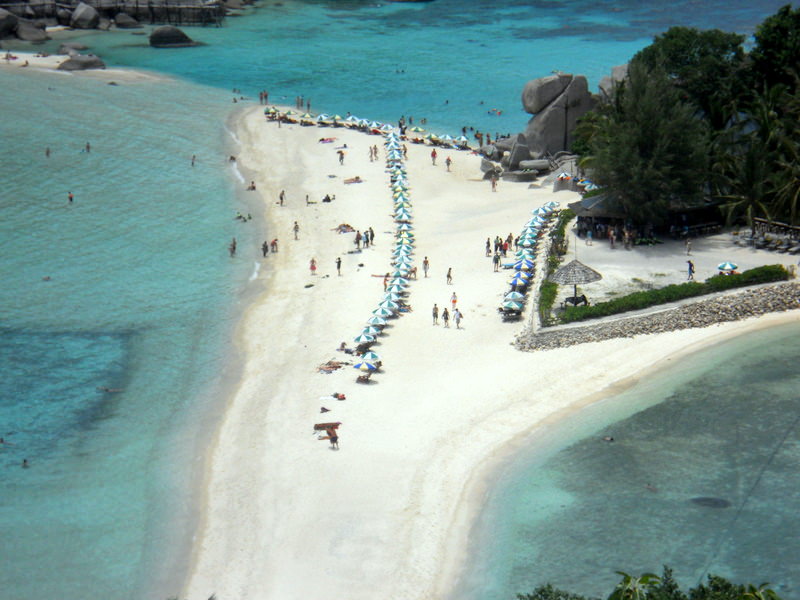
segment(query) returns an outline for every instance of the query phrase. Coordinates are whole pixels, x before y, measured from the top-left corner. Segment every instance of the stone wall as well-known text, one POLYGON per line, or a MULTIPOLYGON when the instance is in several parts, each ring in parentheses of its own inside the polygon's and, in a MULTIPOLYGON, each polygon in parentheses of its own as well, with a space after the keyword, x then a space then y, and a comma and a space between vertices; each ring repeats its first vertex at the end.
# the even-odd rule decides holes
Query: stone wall
POLYGON ((700 328, 724 322, 741 320, 774 312, 780 312, 800 308, 800 283, 791 282, 760 287, 708 299, 647 315, 618 319, 608 322, 565 328, 543 329, 535 332, 525 331, 514 342, 517 348, 524 351, 534 351, 566 347, 584 343, 693 328, 700 328))

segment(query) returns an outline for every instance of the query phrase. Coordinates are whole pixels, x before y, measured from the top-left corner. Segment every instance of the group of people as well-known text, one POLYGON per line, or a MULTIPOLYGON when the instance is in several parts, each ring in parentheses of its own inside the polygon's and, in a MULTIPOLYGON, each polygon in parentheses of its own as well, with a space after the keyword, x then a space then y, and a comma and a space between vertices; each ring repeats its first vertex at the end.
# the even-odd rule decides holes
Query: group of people
POLYGON ((278 239, 274 238, 269 244, 266 240, 263 242, 261 247, 262 251, 262 256, 266 257, 269 252, 276 253, 278 252, 278 239))
POLYGON ((361 230, 357 230, 354 239, 354 243, 358 251, 363 247, 365 249, 374 244, 374 236, 375 236, 373 228, 369 227, 362 232, 361 230))
MULTIPOLYGON (((457 328, 460 329, 460 324, 464 317, 457 305, 458 300, 455 292, 453 292, 450 302, 451 306, 450 310, 446 307, 443 308, 441 312, 441 319, 445 328, 449 328, 450 319, 452 318, 457 328)), ((438 305, 435 303, 432 309, 432 324, 435 326, 439 324, 440 313, 438 305)))

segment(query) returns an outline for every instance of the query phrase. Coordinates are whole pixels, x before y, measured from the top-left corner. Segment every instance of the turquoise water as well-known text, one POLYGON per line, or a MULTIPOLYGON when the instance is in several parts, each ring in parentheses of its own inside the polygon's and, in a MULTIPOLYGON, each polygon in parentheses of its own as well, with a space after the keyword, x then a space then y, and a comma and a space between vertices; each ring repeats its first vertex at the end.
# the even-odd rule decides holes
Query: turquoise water
POLYGON ((769 582, 782 598, 800 598, 800 574, 792 557, 800 555, 800 519, 795 498, 800 481, 797 465, 800 460, 800 375, 796 369, 800 353, 800 323, 793 326, 753 333, 688 358, 621 394, 583 412, 570 424, 549 435, 548 448, 536 453, 524 452, 502 474, 473 537, 475 558, 462 584, 466 597, 483 600, 508 599, 548 582, 563 589, 595 597, 605 597, 619 580, 615 571, 660 573, 664 563, 674 568, 677 580, 687 588, 699 584, 710 572, 743 583, 769 582), (696 503, 695 498, 716 498, 727 506, 714 507, 696 503), (614 437, 613 443, 604 442, 604 435, 614 437))
POLYGON ((0 434, 9 444, 0 447, 0 527, 6 541, 0 548, 0 587, 15 598, 80 598, 90 589, 98 597, 139 598, 146 577, 161 580, 164 592, 178 592, 167 582, 183 568, 171 552, 163 559, 165 547, 184 551, 191 520, 191 467, 204 446, 197 437, 215 407, 213 392, 218 386, 238 291, 253 261, 229 259, 226 246, 235 234, 245 245, 252 234, 234 225, 235 196, 225 160, 223 126, 229 99, 216 90, 178 83, 108 83, 62 75, 3 73, 0 106, 3 115, 20 114, 19 119, 3 119, 3 191, 0 200, 0 250, 3 254, 0 332, 0 434), (99 387, 125 390, 117 393, 98 392, 99 387), (197 166, 191 168, 190 155, 197 154, 197 166), (92 152, 81 151, 89 140, 92 152), (31 468, 19 468, 25 458, 31 468))
POLYGON ((257 218, 246 226, 231 219, 237 210, 257 212, 236 195, 237 180, 224 158, 232 150, 223 124, 232 107, 230 89, 238 88, 251 97, 266 88, 272 101, 291 103, 297 94, 311 99, 313 109, 394 121, 401 115, 428 118, 430 130, 456 133, 463 125, 490 132, 519 131, 528 119, 518 101, 524 81, 559 69, 588 75, 592 85, 669 25, 717 26, 747 32, 782 2, 662 2, 512 1, 506 2, 441 0, 416 6, 367 2, 268 2, 246 18, 230 18, 223 28, 186 28, 203 46, 177 50, 151 50, 142 36, 125 33, 80 36, 111 65, 138 67, 178 77, 178 81, 108 84, 101 81, 58 74, 0 72, 1 140, 0 245, 4 286, 0 286, 0 436, 10 443, 0 447, 0 528, 7 543, 0 545, 0 589, 15 599, 106 597, 120 598, 165 597, 176 593, 193 531, 193 503, 207 432, 215 423, 226 382, 220 375, 233 360, 230 336, 260 241, 268 236, 257 218), (240 256, 231 261, 225 250, 232 236, 239 238, 240 256), (98 391, 98 386, 124 390, 115 394, 98 391), (92 152, 80 152, 89 140, 92 152))

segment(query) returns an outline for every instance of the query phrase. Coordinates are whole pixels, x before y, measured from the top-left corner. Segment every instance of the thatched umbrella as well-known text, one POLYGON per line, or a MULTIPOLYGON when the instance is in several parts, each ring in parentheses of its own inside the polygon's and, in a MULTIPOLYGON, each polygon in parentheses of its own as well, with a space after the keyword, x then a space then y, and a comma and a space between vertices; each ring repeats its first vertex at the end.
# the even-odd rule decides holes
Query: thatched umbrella
POLYGON ((574 284, 574 297, 577 297, 577 285, 589 283, 602 279, 601 274, 587 266, 576 260, 574 260, 559 269, 554 274, 549 277, 550 280, 559 284, 567 285, 574 284))

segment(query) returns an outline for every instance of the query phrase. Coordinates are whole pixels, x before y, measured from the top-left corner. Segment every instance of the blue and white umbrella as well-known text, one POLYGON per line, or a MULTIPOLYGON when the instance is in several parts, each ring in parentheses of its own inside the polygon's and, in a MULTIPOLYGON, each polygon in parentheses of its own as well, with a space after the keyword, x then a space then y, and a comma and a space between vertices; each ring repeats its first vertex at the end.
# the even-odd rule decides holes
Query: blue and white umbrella
POLYGON ((354 365, 354 368, 365 372, 369 372, 377 370, 377 366, 373 363, 368 361, 362 361, 354 365))
POLYGON ((388 124, 384 124, 379 128, 380 130, 381 131, 386 133, 393 132, 394 128, 393 126, 388 124))
POLYGON ((325 122, 330 121, 330 116, 324 113, 317 116, 316 119, 317 122, 325 122))
POLYGON ((412 225, 408 223, 402 223, 397 226, 397 230, 405 232, 406 231, 410 231, 414 229, 412 225))
POLYGON ((521 303, 513 301, 507 301, 502 304, 503 308, 514 310, 522 310, 523 306, 521 303))
POLYGON ((362 334, 354 338, 354 342, 361 344, 362 343, 374 342, 375 341, 375 337, 371 335, 366 334, 362 334))
POLYGON ((728 272, 738 270, 738 265, 729 261, 721 263, 716 268, 720 271, 728 272))
POLYGON ((367 320, 367 324, 373 325, 377 325, 381 326, 386 325, 387 321, 383 318, 378 316, 374 316, 367 320))
POLYGON ((525 295, 519 292, 515 291, 511 291, 506 294, 504 298, 505 301, 517 301, 525 299, 525 295))
POLYGON ((380 361, 380 356, 376 353, 372 351, 369 351, 361 355, 361 361, 374 362, 380 361))
POLYGON ((378 308, 372 311, 374 315, 382 317, 387 317, 391 316, 395 314, 394 311, 383 307, 378 307, 378 308))
POLYGON ((369 325, 362 330, 362 334, 367 335, 376 336, 381 333, 381 329, 371 325, 369 325))
POLYGON ((400 308, 398 303, 391 300, 383 300, 383 301, 379 303, 379 307, 383 308, 392 309, 396 309, 400 308))
POLYGON ((532 260, 526 259, 522 259, 514 263, 513 268, 517 270, 530 270, 535 266, 532 260))

